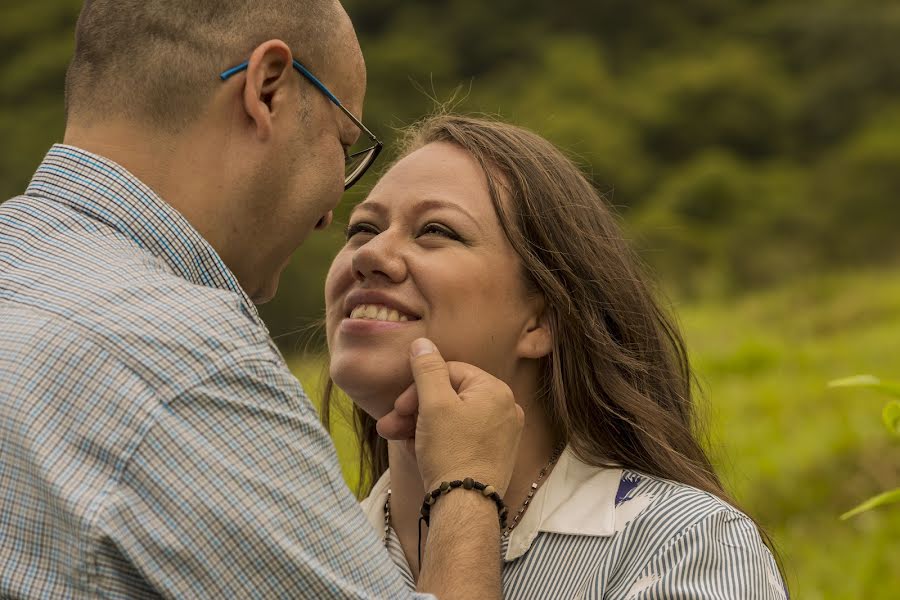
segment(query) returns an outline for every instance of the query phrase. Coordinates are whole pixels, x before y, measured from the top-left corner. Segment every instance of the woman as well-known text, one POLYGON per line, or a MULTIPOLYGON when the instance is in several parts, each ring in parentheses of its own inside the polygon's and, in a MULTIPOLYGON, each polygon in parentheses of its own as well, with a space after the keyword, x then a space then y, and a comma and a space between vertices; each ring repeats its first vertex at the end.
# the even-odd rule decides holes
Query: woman
POLYGON ((734 507, 695 436, 690 371, 681 335, 659 304, 607 205, 573 163, 547 141, 521 128, 483 119, 445 115, 427 119, 412 130, 400 158, 350 216, 346 244, 332 263, 326 284, 327 326, 331 379, 351 397, 363 444, 364 482, 376 481, 363 507, 412 587, 417 576, 418 520, 424 489, 409 445, 380 440, 373 425, 412 382, 406 350, 413 339, 427 336, 447 359, 471 363, 508 383, 527 416, 514 474, 504 498, 509 510, 509 524, 502 536, 504 595, 508 598, 780 598, 787 596, 776 564, 752 521, 734 507))

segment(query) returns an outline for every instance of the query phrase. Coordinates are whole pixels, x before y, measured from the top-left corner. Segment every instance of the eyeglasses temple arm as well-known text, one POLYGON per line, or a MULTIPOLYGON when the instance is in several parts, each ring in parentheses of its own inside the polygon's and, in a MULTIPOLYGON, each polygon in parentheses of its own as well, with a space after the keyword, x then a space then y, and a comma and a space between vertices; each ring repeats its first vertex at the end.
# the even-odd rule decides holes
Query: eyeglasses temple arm
MULTIPOLYGON (((298 61, 295 58, 292 62, 294 68, 299 72, 324 94, 339 108, 371 139, 380 145, 381 143, 372 132, 367 129, 351 112, 347 110, 333 93, 307 69, 298 61)), ((223 81, 234 75, 247 69, 249 62, 244 60, 244 62, 221 73, 218 77, 223 81)))
MULTIPOLYGON (((324 94, 336 105, 341 106, 340 102, 324 84, 320 81, 295 58, 292 63, 294 68, 298 71, 305 77, 324 94)), ((222 81, 226 80, 232 76, 247 69, 250 62, 246 61, 219 74, 219 76, 222 81)))

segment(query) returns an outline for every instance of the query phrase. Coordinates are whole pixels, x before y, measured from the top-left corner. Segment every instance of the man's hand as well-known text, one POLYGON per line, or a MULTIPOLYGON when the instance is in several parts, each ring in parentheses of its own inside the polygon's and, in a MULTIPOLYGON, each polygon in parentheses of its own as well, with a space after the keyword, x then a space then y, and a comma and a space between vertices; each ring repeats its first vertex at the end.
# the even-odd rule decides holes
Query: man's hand
POLYGON ((462 362, 445 362, 435 346, 427 339, 421 338, 412 343, 410 357, 414 383, 397 400, 393 411, 377 422, 379 434, 388 439, 414 441, 418 466, 427 490, 435 489, 441 482, 469 477, 494 486, 502 496, 509 483, 524 422, 524 413, 516 403, 510 389, 505 383, 476 367, 462 362))

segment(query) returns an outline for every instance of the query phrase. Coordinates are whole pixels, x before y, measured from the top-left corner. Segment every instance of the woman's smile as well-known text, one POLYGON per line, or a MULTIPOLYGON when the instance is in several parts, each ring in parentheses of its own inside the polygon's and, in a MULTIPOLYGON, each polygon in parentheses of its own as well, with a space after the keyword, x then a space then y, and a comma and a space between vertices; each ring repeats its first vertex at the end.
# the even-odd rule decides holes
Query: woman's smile
POLYGON ((418 311, 405 302, 383 291, 358 289, 350 292, 347 296, 344 304, 345 308, 345 315, 340 323, 339 330, 341 334, 356 335, 361 335, 405 329, 421 320, 418 311))
POLYGON ((342 320, 340 324, 340 333, 350 335, 362 335, 406 329, 417 324, 420 319, 411 317, 385 305, 373 304, 361 304, 354 308, 350 315, 342 320))

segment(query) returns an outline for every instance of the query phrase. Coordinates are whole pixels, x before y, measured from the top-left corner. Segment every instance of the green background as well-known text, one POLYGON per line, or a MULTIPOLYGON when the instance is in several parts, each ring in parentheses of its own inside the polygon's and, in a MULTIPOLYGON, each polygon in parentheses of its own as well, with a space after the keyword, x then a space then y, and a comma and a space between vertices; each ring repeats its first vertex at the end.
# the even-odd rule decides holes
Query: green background
MULTIPOLYGON (((886 507, 842 523, 836 516, 868 496, 900 483, 900 449, 880 426, 881 398, 862 391, 825 389, 827 380, 861 372, 900 379, 900 37, 900 3, 887 0, 750 1, 728 0, 427 1, 353 0, 344 3, 357 28, 369 71, 365 123, 388 141, 384 165, 397 130, 451 99, 458 110, 494 114, 534 129, 568 150, 617 208, 629 235, 663 283, 682 321, 714 428, 713 452, 726 480, 749 511, 770 529, 784 557, 794 598, 892 598, 900 585, 900 509, 886 507)), ((79 0, 5 0, 0 25, 0 199, 21 193, 48 146, 63 137, 63 81, 79 0)), ((317 358, 301 351, 321 348, 322 278, 341 239, 340 225, 310 239, 292 261, 277 299, 262 309, 272 332, 315 397, 317 358)), ((338 439, 349 480, 354 478, 352 441, 344 432, 338 439)), ((370 176, 347 197, 336 215, 339 223, 375 177, 370 176)))

